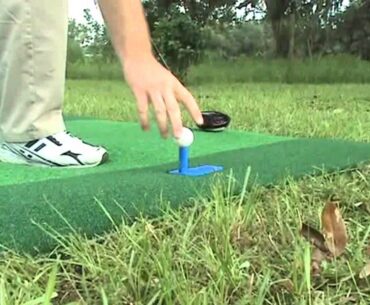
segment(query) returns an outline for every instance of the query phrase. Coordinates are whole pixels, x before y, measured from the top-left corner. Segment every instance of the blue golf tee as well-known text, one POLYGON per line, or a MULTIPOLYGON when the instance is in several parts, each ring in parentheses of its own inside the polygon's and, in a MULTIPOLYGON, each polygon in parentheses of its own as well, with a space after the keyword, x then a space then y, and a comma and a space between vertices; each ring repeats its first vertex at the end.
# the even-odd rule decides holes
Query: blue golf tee
POLYGON ((179 170, 181 173, 187 171, 189 166, 189 148, 187 147, 180 147, 179 150, 179 162, 180 162, 179 166, 179 170))

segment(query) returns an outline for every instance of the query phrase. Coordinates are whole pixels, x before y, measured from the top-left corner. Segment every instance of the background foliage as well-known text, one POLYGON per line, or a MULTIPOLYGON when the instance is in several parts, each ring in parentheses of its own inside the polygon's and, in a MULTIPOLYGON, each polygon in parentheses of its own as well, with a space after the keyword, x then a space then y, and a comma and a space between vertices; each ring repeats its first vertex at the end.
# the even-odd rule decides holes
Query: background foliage
MULTIPOLYGON (((155 50, 177 76, 185 80, 191 67, 208 59, 217 57, 223 60, 234 60, 239 57, 282 58, 290 60, 320 58, 330 55, 350 55, 365 60, 370 60, 370 0, 354 0, 347 2, 340 0, 251 0, 240 1, 234 0, 199 1, 193 0, 145 0, 144 4, 155 50)), ((107 28, 92 18, 90 12, 85 10, 85 23, 80 24, 70 19, 68 42, 68 66, 93 62, 100 67, 117 61, 109 36, 107 28)))

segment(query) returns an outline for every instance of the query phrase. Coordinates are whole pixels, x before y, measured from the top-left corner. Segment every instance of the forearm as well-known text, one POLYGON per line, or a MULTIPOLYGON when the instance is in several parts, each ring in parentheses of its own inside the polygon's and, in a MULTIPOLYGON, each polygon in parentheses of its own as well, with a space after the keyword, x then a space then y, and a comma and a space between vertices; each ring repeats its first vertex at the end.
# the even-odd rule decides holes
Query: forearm
POLYGON ((117 54, 122 62, 126 58, 141 55, 148 55, 152 54, 150 35, 142 4, 140 0, 98 0, 102 14, 110 33, 113 44, 117 54))

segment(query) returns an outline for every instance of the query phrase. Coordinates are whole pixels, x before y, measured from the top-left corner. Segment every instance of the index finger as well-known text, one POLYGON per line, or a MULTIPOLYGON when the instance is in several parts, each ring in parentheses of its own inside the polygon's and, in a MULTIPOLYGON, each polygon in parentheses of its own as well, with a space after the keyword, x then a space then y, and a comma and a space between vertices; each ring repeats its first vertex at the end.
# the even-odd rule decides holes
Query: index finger
POLYGON ((183 86, 182 86, 180 82, 179 81, 176 87, 176 93, 179 100, 181 100, 188 110, 190 114, 198 125, 202 125, 203 123, 203 117, 199 107, 195 99, 191 93, 183 86))
POLYGON ((164 96, 168 114, 173 128, 173 132, 175 137, 178 138, 181 136, 182 128, 182 126, 183 128, 180 108, 176 99, 172 91, 167 91, 164 96))
POLYGON ((142 129, 147 130, 149 129, 148 107, 148 98, 145 92, 143 91, 138 90, 134 90, 133 92, 137 101, 137 108, 140 121, 142 129))

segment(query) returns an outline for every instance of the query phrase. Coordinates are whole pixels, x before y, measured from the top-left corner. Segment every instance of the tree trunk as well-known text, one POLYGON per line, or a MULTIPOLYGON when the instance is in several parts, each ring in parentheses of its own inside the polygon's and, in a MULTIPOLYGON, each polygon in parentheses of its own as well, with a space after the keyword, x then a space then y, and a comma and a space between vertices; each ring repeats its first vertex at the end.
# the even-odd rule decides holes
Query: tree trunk
POLYGON ((277 57, 290 58, 294 55, 294 41, 295 43, 294 34, 294 25, 295 19, 293 14, 277 19, 270 20, 272 28, 274 38, 275 42, 275 50, 277 57))
POLYGON ((290 37, 290 41, 288 57, 291 58, 293 58, 295 50, 295 31, 296 19, 294 14, 293 14, 291 15, 290 16, 290 25, 289 23, 290 28, 289 33, 290 37))
POLYGON ((294 46, 294 36, 295 18, 294 11, 295 9, 293 3, 289 0, 264 0, 267 10, 267 16, 271 24, 275 43, 275 52, 278 57, 288 58, 293 56, 294 46))

